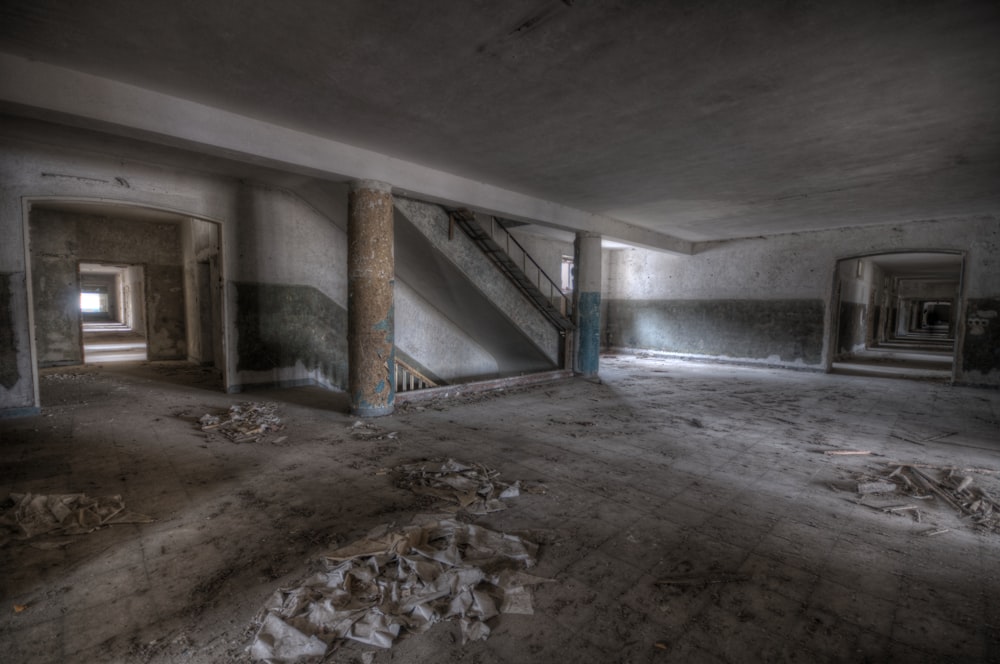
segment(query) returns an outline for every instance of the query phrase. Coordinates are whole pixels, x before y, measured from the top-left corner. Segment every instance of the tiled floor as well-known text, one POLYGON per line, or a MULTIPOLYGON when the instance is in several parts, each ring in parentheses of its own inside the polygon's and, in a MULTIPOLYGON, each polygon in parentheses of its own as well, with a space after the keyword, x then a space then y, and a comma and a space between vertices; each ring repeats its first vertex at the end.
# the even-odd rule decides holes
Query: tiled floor
MULTIPOLYGON (((621 356, 602 360, 602 384, 577 380, 409 407, 376 423, 398 438, 355 439, 343 396, 311 388, 230 396, 218 391, 209 372, 172 363, 46 371, 41 417, 0 421, 0 490, 7 492, 122 494, 129 508, 156 517, 155 523, 116 526, 67 540, 12 542, 1 548, 0 654, 9 662, 246 662, 254 615, 273 590, 305 576, 316 556, 385 523, 403 524, 427 508, 381 470, 416 458, 441 455, 493 465, 508 479, 540 480, 549 492, 515 498, 507 510, 476 521, 500 530, 520 532, 542 544, 536 573, 554 580, 535 589, 535 616, 501 615, 488 641, 461 645, 456 624, 442 624, 374 654, 373 662, 1000 662, 1000 534, 980 532, 937 501, 921 501, 921 522, 858 505, 855 478, 882 473, 890 460, 1000 469, 1000 393, 932 383, 724 366, 621 356), (240 444, 199 431, 196 418, 245 399, 278 401, 287 429, 263 442, 240 444), (839 448, 870 450, 871 456, 827 456, 822 452, 839 448)), ((346 646, 327 661, 362 662, 366 647, 346 646)), ((1000 474, 978 473, 974 481, 1000 497, 1000 474)), ((867 496, 870 505, 898 504, 911 498, 867 496)))

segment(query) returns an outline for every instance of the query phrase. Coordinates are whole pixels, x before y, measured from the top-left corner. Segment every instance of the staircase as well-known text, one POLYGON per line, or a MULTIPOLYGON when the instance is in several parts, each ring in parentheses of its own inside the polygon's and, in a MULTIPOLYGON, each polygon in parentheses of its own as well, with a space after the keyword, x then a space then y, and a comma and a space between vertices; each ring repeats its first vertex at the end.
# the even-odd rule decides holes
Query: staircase
POLYGON ((575 327, 569 318, 570 310, 569 300, 559 287, 541 268, 519 243, 495 217, 490 217, 489 229, 483 227, 476 218, 474 213, 466 209, 447 209, 452 224, 457 224, 483 251, 524 295, 563 335, 575 327))

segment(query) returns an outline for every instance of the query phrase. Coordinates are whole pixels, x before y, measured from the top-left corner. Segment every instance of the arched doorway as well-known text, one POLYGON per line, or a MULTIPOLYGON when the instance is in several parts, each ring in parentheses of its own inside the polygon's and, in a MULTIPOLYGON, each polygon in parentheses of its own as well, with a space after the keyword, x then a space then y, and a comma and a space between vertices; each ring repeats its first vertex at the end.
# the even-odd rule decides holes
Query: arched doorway
POLYGON ((960 338, 962 289, 964 258, 961 253, 944 251, 912 251, 864 255, 839 260, 835 269, 828 364, 828 370, 838 373, 946 380, 954 380, 956 339, 960 338))

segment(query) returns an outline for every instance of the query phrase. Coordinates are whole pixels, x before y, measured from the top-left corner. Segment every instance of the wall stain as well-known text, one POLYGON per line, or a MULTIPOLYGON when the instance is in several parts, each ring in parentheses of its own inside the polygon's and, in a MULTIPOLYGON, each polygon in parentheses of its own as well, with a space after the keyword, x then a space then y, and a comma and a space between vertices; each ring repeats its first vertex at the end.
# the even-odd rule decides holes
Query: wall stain
POLYGON ((605 337, 611 346, 746 359, 765 360, 777 357, 784 362, 802 362, 809 366, 821 363, 824 326, 824 303, 820 300, 632 300, 612 299, 608 301, 605 337))
POLYGON ((13 289, 10 285, 17 275, 12 273, 0 273, 0 386, 10 390, 19 381, 19 375, 17 367, 17 341, 14 326, 13 303, 13 289))
POLYGON ((865 322, 867 314, 867 305, 846 301, 841 301, 839 311, 837 342, 836 357, 842 357, 848 355, 854 351, 855 347, 865 345, 866 329, 865 322))
POLYGON ((237 294, 237 308, 236 323, 238 338, 238 371, 264 371, 295 366, 298 362, 310 370, 318 370, 330 384, 346 390, 348 376, 347 311, 313 286, 234 282, 237 294))
POLYGON ((995 317, 995 312, 1000 311, 1000 298, 968 299, 965 306, 968 314, 961 359, 963 372, 979 372, 985 376, 995 371, 1000 373, 1000 318, 995 317))

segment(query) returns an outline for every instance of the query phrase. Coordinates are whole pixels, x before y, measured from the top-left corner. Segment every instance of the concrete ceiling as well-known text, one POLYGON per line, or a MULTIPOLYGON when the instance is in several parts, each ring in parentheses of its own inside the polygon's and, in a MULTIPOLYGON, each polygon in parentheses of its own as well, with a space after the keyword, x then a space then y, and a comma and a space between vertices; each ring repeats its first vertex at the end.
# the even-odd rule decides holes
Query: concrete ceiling
POLYGON ((431 3, 364 0, 230 3, 188 0, 9 1, 0 6, 0 51, 156 90, 693 241, 1000 212, 1000 2, 972 1, 707 2, 547 0, 441 0, 431 3))
POLYGON ((943 280, 958 283, 961 279, 963 264, 963 258, 960 254, 931 252, 900 252, 889 254, 882 254, 869 257, 869 260, 880 267, 885 275, 892 277, 918 279, 922 281, 935 280, 943 280))

